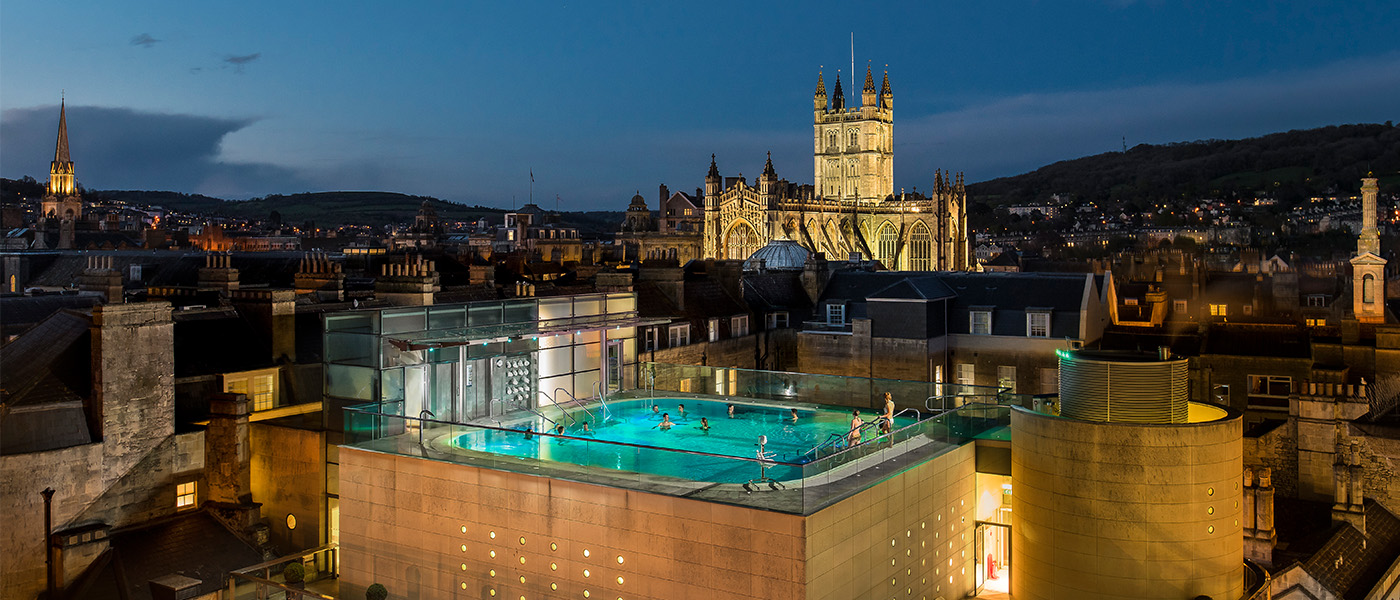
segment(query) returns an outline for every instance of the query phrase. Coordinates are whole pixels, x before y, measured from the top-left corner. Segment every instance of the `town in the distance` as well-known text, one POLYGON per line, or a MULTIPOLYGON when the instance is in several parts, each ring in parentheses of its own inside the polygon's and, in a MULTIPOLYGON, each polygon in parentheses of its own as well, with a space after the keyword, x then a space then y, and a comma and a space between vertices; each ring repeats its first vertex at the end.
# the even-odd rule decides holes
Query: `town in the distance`
POLYGON ((82 149, 67 134, 85 126, 60 105, 50 173, 4 181, 0 249, 0 597, 20 599, 467 598, 921 598, 1400 599, 1400 131, 1390 123, 1335 126, 1241 140, 1141 145, 989 181, 967 182, 958 165, 917 165, 917 179, 896 186, 892 74, 866 69, 863 85, 814 71, 812 173, 786 173, 703 151, 689 181, 642 181, 610 211, 559 211, 551 197, 504 210, 386 192, 321 192, 230 201, 182 193, 84 189, 82 149))

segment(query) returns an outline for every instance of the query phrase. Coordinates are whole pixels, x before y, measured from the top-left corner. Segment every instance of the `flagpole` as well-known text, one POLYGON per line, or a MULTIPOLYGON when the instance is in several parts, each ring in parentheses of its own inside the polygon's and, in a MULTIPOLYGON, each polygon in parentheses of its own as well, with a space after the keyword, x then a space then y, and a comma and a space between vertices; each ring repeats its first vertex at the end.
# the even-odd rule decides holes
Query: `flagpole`
POLYGON ((530 179, 529 198, 529 202, 533 205, 533 186, 534 180, 532 167, 529 172, 530 179))

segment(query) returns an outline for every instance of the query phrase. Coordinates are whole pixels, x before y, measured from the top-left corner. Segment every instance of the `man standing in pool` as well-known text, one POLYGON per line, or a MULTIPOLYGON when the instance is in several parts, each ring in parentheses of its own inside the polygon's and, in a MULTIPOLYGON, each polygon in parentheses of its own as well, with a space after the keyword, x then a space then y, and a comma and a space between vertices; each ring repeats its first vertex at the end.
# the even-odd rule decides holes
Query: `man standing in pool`
POLYGON ((653 404, 652 407, 653 412, 652 414, 652 418, 654 418, 658 417, 660 413, 659 409, 659 405, 653 404))
POLYGON ((735 404, 728 404, 727 409, 728 418, 733 419, 735 416, 735 404))
POLYGON ((799 418, 798 412, 796 408, 791 409, 790 420, 794 425, 798 422, 799 418))
POLYGON ((860 430, 864 423, 860 418, 858 410, 853 410, 853 417, 851 423, 851 428, 848 434, 847 439, 848 446, 854 446, 859 444, 861 439, 861 434, 860 430))
POLYGON ((679 414, 678 420, 688 420, 688 416, 685 409, 684 404, 678 404, 678 408, 679 414))
POLYGON ((668 430, 674 425, 669 418, 669 413, 662 413, 662 421, 656 426, 663 430, 668 430))

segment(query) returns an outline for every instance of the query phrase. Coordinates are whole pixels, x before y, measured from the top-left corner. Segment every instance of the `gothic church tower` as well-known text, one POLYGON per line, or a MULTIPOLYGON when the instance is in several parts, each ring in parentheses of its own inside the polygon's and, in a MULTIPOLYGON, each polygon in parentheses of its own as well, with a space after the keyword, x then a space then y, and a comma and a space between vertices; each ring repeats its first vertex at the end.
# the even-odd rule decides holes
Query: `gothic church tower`
POLYGON ((823 77, 820 72, 814 99, 814 170, 815 192, 820 198, 865 204, 877 203, 894 194, 893 180, 892 113, 893 98, 887 71, 879 91, 875 86, 872 70, 868 67, 859 107, 846 108, 839 73, 829 106, 823 77))
POLYGON ((50 178, 47 185, 46 196, 41 203, 42 219, 78 220, 82 215, 82 203, 76 188, 74 163, 70 158, 66 120, 66 103, 61 103, 59 124, 54 158, 51 164, 50 178))

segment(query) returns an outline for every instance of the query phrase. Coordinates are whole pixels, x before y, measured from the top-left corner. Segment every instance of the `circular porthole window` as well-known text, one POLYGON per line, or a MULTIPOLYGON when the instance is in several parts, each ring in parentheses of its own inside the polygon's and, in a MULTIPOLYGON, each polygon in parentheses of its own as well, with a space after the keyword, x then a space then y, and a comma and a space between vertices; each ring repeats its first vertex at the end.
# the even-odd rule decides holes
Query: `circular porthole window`
POLYGON ((286 522, 288 530, 295 530, 297 522, 295 515, 289 513, 286 518, 286 522))

